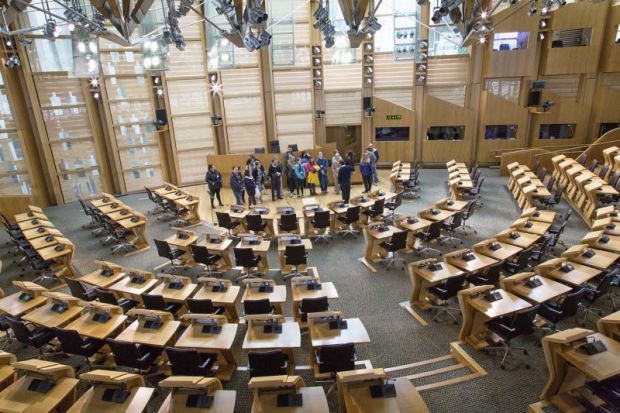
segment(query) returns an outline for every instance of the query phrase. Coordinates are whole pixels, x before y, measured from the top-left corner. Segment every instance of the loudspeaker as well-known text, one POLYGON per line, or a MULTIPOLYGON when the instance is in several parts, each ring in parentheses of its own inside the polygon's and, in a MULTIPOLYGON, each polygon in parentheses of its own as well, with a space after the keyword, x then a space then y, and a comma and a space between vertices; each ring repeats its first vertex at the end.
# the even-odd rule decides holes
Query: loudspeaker
POLYGON ((539 106, 540 104, 541 96, 541 92, 539 91, 530 91, 528 98, 528 106, 539 106))
POLYGON ((157 109, 156 112, 156 117, 157 125, 159 126, 163 126, 167 125, 167 116, 166 109, 157 109))
POLYGON ((271 140, 273 141, 269 141, 269 153, 280 153, 280 148, 279 141, 277 140, 271 140))
POLYGON ((363 107, 365 111, 370 110, 371 110, 373 106, 372 101, 372 97, 364 97, 363 100, 363 107))

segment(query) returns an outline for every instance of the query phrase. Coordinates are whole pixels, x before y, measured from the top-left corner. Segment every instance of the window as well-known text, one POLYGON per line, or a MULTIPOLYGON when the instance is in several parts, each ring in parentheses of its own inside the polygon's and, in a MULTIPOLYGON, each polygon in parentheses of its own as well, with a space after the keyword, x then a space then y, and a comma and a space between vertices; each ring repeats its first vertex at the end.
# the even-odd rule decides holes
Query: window
POLYGON ((386 52, 394 52, 393 60, 410 60, 414 58, 417 24, 417 6, 415 2, 404 0, 384 0, 380 4, 376 14, 378 20, 382 27, 375 35, 375 50, 377 53, 386 52))
POLYGON ((570 139, 574 137, 575 124, 540 124, 539 139, 570 139))
POLYGON ((590 46, 592 39, 592 28, 578 28, 574 29, 558 30, 553 32, 551 48, 590 46))
POLYGON ((505 51, 527 49, 528 41, 528 32, 507 32, 505 33, 495 33, 493 40, 493 51, 505 51))
POLYGON ((408 141, 410 136, 410 132, 409 127, 377 127, 375 130, 375 141, 408 141))
POLYGON ((295 13, 293 0, 273 0, 269 2, 270 10, 269 14, 271 21, 277 21, 277 24, 272 25, 271 31, 272 37, 270 47, 273 66, 290 66, 295 64, 295 13))
POLYGON ((518 103, 520 92, 520 83, 521 83, 519 79, 487 79, 485 82, 485 90, 490 93, 496 96, 501 97, 513 103, 518 103))
POLYGON ((518 125, 515 124, 511 125, 487 125, 485 129, 485 140, 508 140, 515 139, 517 133, 518 125))
POLYGON ((429 40, 428 55, 431 56, 456 55, 463 54, 467 54, 468 49, 460 46, 463 40, 461 34, 453 31, 451 27, 447 25, 443 26, 431 26, 429 33, 429 40))
POLYGON ((620 128, 620 123, 601 123, 599 127, 599 137, 603 135, 611 130, 616 128, 620 128))
MULTIPOLYGON (((207 41, 207 58, 209 71, 234 68, 235 60, 234 45, 228 39, 224 38, 216 28, 211 24, 205 21, 207 41)), ((224 16, 216 12, 215 2, 206 2, 208 16, 212 16, 211 20, 220 27, 229 27, 228 22, 224 16)))
POLYGON ((464 126, 430 126, 427 131, 427 140, 446 140, 451 141, 464 139, 464 126))

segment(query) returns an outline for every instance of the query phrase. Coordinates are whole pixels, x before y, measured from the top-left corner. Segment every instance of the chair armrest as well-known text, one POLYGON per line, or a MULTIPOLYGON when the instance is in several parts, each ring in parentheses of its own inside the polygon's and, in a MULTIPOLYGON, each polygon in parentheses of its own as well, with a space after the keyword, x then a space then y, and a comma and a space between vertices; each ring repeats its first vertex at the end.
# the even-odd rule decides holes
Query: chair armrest
POLYGON ((139 358, 138 361, 143 362, 144 362, 150 357, 151 353, 149 352, 146 353, 139 358))
POLYGON ((562 315, 563 312, 557 307, 553 307, 548 305, 548 303, 544 303, 544 309, 549 312, 559 316, 562 315))
POLYGON ((283 360, 283 365, 280 367, 284 369, 288 368, 288 360, 284 359, 286 360, 283 360))
POLYGON ((320 359, 319 353, 317 350, 315 353, 315 362, 319 365, 324 364, 320 359))
POLYGON ((213 359, 210 357, 208 357, 198 368, 205 369, 208 365, 213 363, 213 359))

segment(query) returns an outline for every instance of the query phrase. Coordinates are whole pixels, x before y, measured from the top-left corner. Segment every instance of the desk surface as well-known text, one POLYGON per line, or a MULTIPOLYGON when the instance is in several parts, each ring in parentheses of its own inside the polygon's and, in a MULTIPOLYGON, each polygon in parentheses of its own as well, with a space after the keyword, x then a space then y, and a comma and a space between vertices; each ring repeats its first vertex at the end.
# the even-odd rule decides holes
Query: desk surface
POLYGON ((469 261, 465 261, 462 257, 453 257, 449 258, 450 263, 455 266, 467 272, 472 273, 479 271, 485 268, 498 262, 498 261, 492 258, 482 254, 479 254, 475 252, 471 252, 475 258, 469 261))
POLYGON ((378 240, 382 240, 391 238, 395 233, 402 232, 403 230, 396 227, 390 225, 386 226, 388 230, 386 231, 380 231, 377 229, 383 226, 374 224, 368 226, 368 232, 371 237, 378 240))
MULTIPOLYGON (((50 246, 37 251, 43 260, 52 260, 60 258, 64 256, 72 253, 72 249, 66 246, 64 246, 62 250, 58 251, 56 250, 56 246, 50 246)), ((60 245, 62 244, 57 244, 60 245)))
POLYGON ((179 302, 183 302, 192 295, 198 286, 197 284, 191 283, 187 283, 182 286, 182 288, 178 289, 169 288, 169 280, 165 279, 147 294, 154 295, 161 295, 166 301, 179 302))
POLYGON ((543 222, 539 221, 529 220, 527 223, 513 227, 521 232, 523 232, 540 235, 544 235, 548 229, 551 225, 551 223, 543 222), (531 225, 528 228, 527 225, 531 225))
POLYGON ((51 310, 53 303, 49 303, 32 311, 22 316, 22 319, 47 328, 61 327, 79 316, 83 308, 78 305, 73 305, 69 307, 62 314, 51 310))
POLYGON ((442 270, 432 271, 427 268, 429 267, 417 267, 415 270, 421 277, 430 283, 437 283, 454 276, 458 276, 463 274, 462 270, 450 264, 445 262, 441 262, 442 270))
POLYGON ((527 279, 522 282, 516 283, 510 287, 510 291, 527 300, 536 303, 542 303, 556 298, 571 291, 573 289, 566 285, 548 278, 540 276, 536 276, 536 278, 541 280, 542 285, 531 289, 526 283, 527 279))
POLYGON ((596 254, 592 257, 588 258, 581 253, 572 255, 570 257, 571 261, 590 266, 602 269, 606 269, 613 265, 620 256, 619 254, 613 252, 592 248, 590 249, 596 254))
POLYGON ((469 205, 469 201, 457 200, 447 199, 449 200, 443 200, 439 202, 436 203, 435 206, 437 208, 454 211, 460 211, 464 209, 469 205))
POLYGON ((282 285, 275 285, 272 292, 259 292, 259 288, 257 287, 250 288, 246 287, 241 299, 241 304, 246 300, 258 300, 268 298, 271 303, 282 303, 286 302, 287 291, 286 290, 286 286, 282 285))
POLYGON ((451 217, 458 212, 449 210, 433 208, 438 211, 440 212, 434 215, 429 211, 421 212, 417 215, 428 220, 437 222, 438 221, 442 221, 447 219, 451 217))
POLYGON ((163 325, 158 329, 148 329, 142 327, 143 321, 138 319, 132 323, 116 337, 117 340, 122 341, 126 341, 141 344, 159 347, 164 347, 172 339, 181 323, 180 321, 170 320, 163 321, 163 325))
POLYGON ((230 390, 218 390, 212 394, 214 397, 214 401, 209 409, 191 408, 186 407, 187 395, 192 394, 201 394, 197 391, 178 391, 174 393, 169 393, 159 410, 158 413, 233 413, 234 411, 236 398, 236 391, 230 390))
POLYGON ((241 240, 236 246, 236 248, 249 248, 253 250, 254 252, 259 253, 265 253, 269 250, 271 242, 268 240, 263 240, 258 244, 253 245, 248 243, 243 240, 241 240))
POLYGON ((505 235, 507 236, 495 237, 503 242, 508 244, 513 245, 526 249, 534 244, 540 239, 540 235, 536 234, 528 233, 516 230, 512 232, 520 234, 519 238, 512 239, 509 234, 505 235))
POLYGON ((502 299, 492 302, 490 302, 485 299, 483 294, 471 300, 470 303, 475 309, 490 318, 494 318, 506 315, 531 307, 531 304, 515 295, 501 289, 496 289, 502 295, 502 299))
POLYGON ((197 243, 197 245, 199 245, 207 247, 208 251, 211 252, 215 251, 219 252, 223 252, 227 250, 231 245, 233 241, 233 240, 228 238, 216 243, 211 242, 208 240, 204 240, 197 243))
POLYGON ((22 291, 18 292, 10 295, 0 299, 0 313, 4 314, 8 314, 16 317, 21 315, 29 311, 46 303, 48 298, 40 295, 34 297, 29 301, 25 302, 20 300, 19 297, 22 293, 22 291))
POLYGON ((178 234, 173 234, 164 239, 164 241, 171 245, 178 246, 176 247, 186 248, 190 245, 196 243, 198 236, 196 235, 188 234, 188 238, 184 239, 185 238, 179 238, 178 234))
POLYGON ((53 412, 58 405, 73 391, 79 382, 79 380, 72 378, 64 377, 57 380, 55 385, 45 394, 28 390, 30 383, 38 376, 28 375, 22 377, 10 386, 0 392, 0 411, 4 412, 19 413, 17 412, 42 413, 53 412))
POLYGON ((600 381, 620 374, 620 343, 599 333, 592 334, 597 340, 601 340, 607 348, 607 351, 593 355, 589 355, 577 349, 571 349, 560 353, 564 359, 588 376, 598 381, 600 381))
POLYGON ((243 343, 242 348, 251 350, 254 349, 266 349, 289 348, 299 348, 301 345, 301 333, 299 324, 296 322, 285 322, 280 324, 282 325, 282 333, 278 333, 272 334, 263 332, 263 325, 257 325, 247 330, 243 343))
POLYGON ((333 299, 338 298, 338 294, 336 288, 332 282, 321 282, 321 289, 314 289, 310 290, 304 285, 295 285, 291 287, 292 292, 293 302, 298 302, 304 299, 309 298, 327 297, 329 299, 333 299))
POLYGON ((221 325, 222 329, 219 334, 208 334, 202 332, 203 325, 194 321, 193 323, 188 326, 177 341, 174 347, 180 347, 206 349, 215 349, 226 350, 231 349, 238 329, 238 324, 234 323, 225 323, 221 325))
POLYGON ((131 275, 123 278, 116 283, 110 286, 109 289, 116 292, 137 295, 150 291, 159 281, 154 278, 146 280, 141 284, 131 283, 131 275))
POLYGON ((118 329, 125 323, 127 316, 119 314, 111 314, 110 319, 103 323, 92 321, 93 314, 87 312, 79 318, 66 326, 66 328, 75 330, 81 335, 101 340, 105 339, 118 329))
POLYGON ((154 388, 142 387, 134 387, 130 389, 130 396, 122 403, 118 403, 102 400, 103 396, 105 390, 110 388, 114 389, 119 387, 111 385, 97 384, 84 393, 73 405, 66 413, 128 413, 133 412, 138 413, 144 411, 155 390, 154 388))
POLYGON ((576 263, 571 261, 571 265, 575 268, 569 272, 563 272, 559 266, 553 270, 547 273, 549 276, 559 281, 571 284, 572 285, 580 285, 598 276, 601 272, 600 270, 584 265, 576 263))
POLYGON ((397 221, 395 221, 395 225, 400 228, 411 231, 416 232, 429 227, 432 223, 431 221, 421 218, 417 218, 417 222, 413 223, 409 223, 408 218, 404 218, 397 221))
POLYGON ((277 248, 279 252, 284 252, 286 248, 286 246, 291 245, 295 246, 298 245, 303 245, 306 251, 307 250, 312 250, 312 243, 310 239, 301 239, 301 243, 299 244, 290 244, 287 242, 282 241, 278 241, 278 245, 277 248))
POLYGON ((276 412, 281 413, 329 413, 329 409, 326 396, 323 387, 318 386, 316 387, 302 387, 296 392, 302 395, 302 407, 277 407, 277 398, 278 394, 283 394, 293 393, 289 390, 281 391, 263 391, 259 396, 254 398, 253 409, 251 410, 255 413, 272 413, 276 412))
POLYGON ((241 288, 240 286, 229 286, 225 292, 212 292, 212 286, 202 286, 198 291, 193 298, 196 299, 209 299, 216 305, 233 304, 236 300, 241 288))
POLYGON ((107 288, 114 284, 125 276, 125 273, 121 271, 108 276, 101 275, 102 271, 103 270, 99 269, 80 277, 79 280, 88 284, 96 286, 102 288, 107 288))
POLYGON ((369 385, 362 384, 360 385, 353 384, 348 386, 344 394, 347 413, 426 413, 430 412, 423 399, 410 381, 404 377, 388 381, 394 384, 396 389, 396 397, 390 398, 371 398, 369 385))
POLYGON ((502 247, 494 251, 490 248, 490 244, 486 244, 486 245, 482 247, 476 248, 476 252, 488 256, 497 260, 505 260, 521 252, 524 248, 499 241, 495 241, 502 247))
POLYGON ((359 318, 347 318, 347 329, 336 329, 330 330, 328 322, 315 322, 309 323, 310 337, 311 337, 312 347, 318 347, 326 345, 341 344, 356 344, 369 343, 370 339, 364 325, 359 318))

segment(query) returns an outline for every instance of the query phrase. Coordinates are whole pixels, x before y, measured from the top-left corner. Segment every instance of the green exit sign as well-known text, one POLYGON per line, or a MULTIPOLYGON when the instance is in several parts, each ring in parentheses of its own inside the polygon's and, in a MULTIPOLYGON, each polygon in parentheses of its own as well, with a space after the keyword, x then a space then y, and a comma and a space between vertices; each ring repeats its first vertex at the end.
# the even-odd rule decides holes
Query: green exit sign
POLYGON ((386 115, 386 120, 401 120, 401 115, 386 115))

